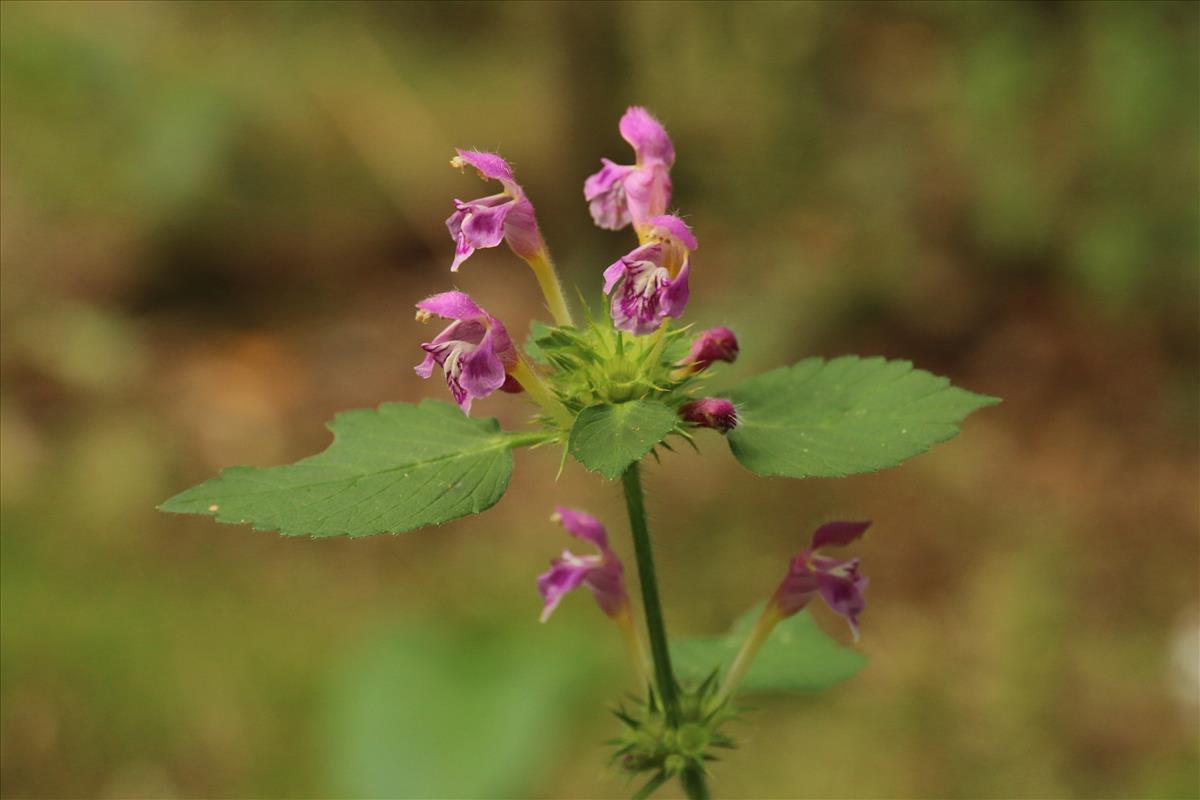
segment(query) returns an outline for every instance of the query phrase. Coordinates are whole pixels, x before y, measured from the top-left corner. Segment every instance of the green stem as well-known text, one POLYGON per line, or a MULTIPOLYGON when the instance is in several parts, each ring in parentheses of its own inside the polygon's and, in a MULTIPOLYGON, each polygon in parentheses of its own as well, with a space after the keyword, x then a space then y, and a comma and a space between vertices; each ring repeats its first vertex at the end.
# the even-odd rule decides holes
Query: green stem
POLYGON ((681 784, 690 800, 710 800, 711 796, 708 789, 704 773, 700 768, 690 766, 684 770, 680 776, 681 784))
MULTIPOLYGON (((646 623, 658 692, 668 725, 677 729, 680 723, 680 713, 676 682, 672 669, 647 522, 638 461, 634 462, 623 473, 622 480, 633 539, 646 623)), ((678 777, 689 800, 708 800, 711 796, 708 790, 703 770, 696 766, 688 766, 678 777)), ((636 797, 647 797, 664 782, 665 774, 661 774, 644 786, 636 797)))
POLYGON ((634 462, 623 473, 622 480, 634 544, 646 623, 657 686, 668 724, 675 728, 679 723, 679 704, 674 676, 671 668, 667 637, 664 624, 646 516, 638 463, 634 462))

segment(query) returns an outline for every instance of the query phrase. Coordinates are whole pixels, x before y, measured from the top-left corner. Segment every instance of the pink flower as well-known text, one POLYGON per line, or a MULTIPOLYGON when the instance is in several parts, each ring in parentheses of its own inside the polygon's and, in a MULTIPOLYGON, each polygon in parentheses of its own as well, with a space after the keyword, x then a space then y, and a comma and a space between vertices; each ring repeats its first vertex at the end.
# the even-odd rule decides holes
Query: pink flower
POLYGON ((788 572, 771 600, 782 617, 791 616, 806 606, 813 596, 819 594, 830 608, 848 621, 855 639, 859 638, 858 616, 865 607, 863 592, 868 584, 868 579, 858 574, 859 558, 842 561, 819 554, 819 549, 826 546, 842 547, 861 537, 870 526, 871 522, 854 522, 838 521, 824 524, 814 532, 810 546, 792 559, 788 572))
POLYGON ((688 354, 677 364, 689 367, 691 372, 700 372, 715 362, 719 361, 733 363, 739 354, 739 346, 736 336, 732 330, 726 327, 714 327, 704 331, 692 341, 688 354))
POLYGON ((700 426, 714 429, 723 434, 733 429, 738 423, 738 416, 735 407, 731 401, 724 398, 709 397, 686 403, 679 408, 679 414, 684 421, 700 426))
POLYGON ((587 513, 562 507, 556 507, 553 520, 561 523, 570 535, 590 542, 598 548, 598 554, 578 556, 565 549, 561 557, 551 561, 551 568, 537 578, 537 585, 544 602, 541 621, 546 621, 566 594, 582 585, 588 587, 604 614, 616 618, 626 607, 628 602, 623 579, 623 566, 617 555, 609 549, 605 529, 599 521, 587 513))
POLYGON ((516 254, 528 260, 545 248, 537 225, 532 203, 526 198, 520 185, 515 181, 511 168, 505 160, 496 154, 479 151, 460 150, 450 165, 461 168, 470 165, 477 170, 481 178, 499 181, 505 190, 501 193, 465 202, 455 199, 454 204, 456 210, 445 222, 456 245, 455 257, 451 266, 451 271, 457 271, 463 262, 478 249, 494 247, 506 240, 516 254))
POLYGON ((679 217, 662 215, 648 219, 648 241, 609 266, 604 273, 604 293, 612 295, 611 312, 615 328, 643 336, 657 330, 666 318, 682 316, 689 298, 689 253, 697 248, 697 242, 689 227, 679 217))
POLYGON ((465 412, 469 413, 473 399, 485 397, 497 389, 518 390, 520 385, 507 376, 507 371, 516 365, 518 356, 503 324, 478 306, 467 294, 456 290, 432 296, 416 304, 418 309, 417 319, 424 321, 435 315, 453 321, 430 342, 421 345, 426 352, 425 359, 415 367, 416 374, 423 378, 430 378, 435 363, 443 368, 447 384, 455 400, 465 412))
POLYGON ((607 159, 602 159, 602 169, 585 180, 584 195, 596 225, 604 229, 619 230, 632 222, 639 228, 651 218, 665 213, 670 202, 671 192, 670 170, 675 158, 673 145, 663 126, 642 107, 633 106, 626 111, 619 123, 620 135, 634 148, 637 164, 630 166, 617 164, 607 159))

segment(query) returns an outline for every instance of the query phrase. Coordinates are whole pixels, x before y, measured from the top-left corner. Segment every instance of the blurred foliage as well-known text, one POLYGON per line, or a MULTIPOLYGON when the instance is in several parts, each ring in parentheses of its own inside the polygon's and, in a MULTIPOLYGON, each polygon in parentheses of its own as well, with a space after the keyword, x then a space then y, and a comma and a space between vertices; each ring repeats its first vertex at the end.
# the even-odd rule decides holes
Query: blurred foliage
POLYGON ((428 627, 381 632, 348 658, 332 689, 329 723, 323 727, 334 767, 334 792, 340 796, 371 797, 524 797, 535 788, 536 777, 569 752, 569 725, 589 682, 613 678, 610 671, 596 669, 598 643, 575 631, 564 638, 563 631, 489 638, 487 630, 428 627))
MULTIPOLYGON (((669 622, 677 635, 717 633, 771 588, 816 521, 837 514, 877 521, 858 552, 872 581, 862 643, 871 666, 824 695, 760 703, 712 786, 719 797, 1193 797, 1197 796, 1198 454, 1200 15, 1194 3, 583 4, 9 3, 0 4, 0 412, 1 790, 5 796, 621 795, 631 788, 603 765, 614 726, 604 706, 624 688, 617 637, 582 597, 539 628, 533 578, 562 543, 544 516, 557 501, 589 508, 607 521, 625 550, 620 499, 596 478, 544 451, 520 454, 509 495, 487 515, 434 530, 356 541, 297 540, 156 514, 153 505, 229 463, 277 464, 323 449, 334 411, 442 393, 411 375, 421 330, 410 318, 416 297, 458 284, 519 332, 542 311, 532 277, 504 251, 479 254, 453 278, 443 218, 478 185, 445 166, 454 146, 498 147, 514 162, 566 275, 590 298, 628 238, 593 229, 580 188, 601 157, 628 158, 614 124, 627 103, 645 103, 667 123, 679 150, 675 200, 701 238, 688 320, 736 328, 744 357, 725 374, 735 379, 814 353, 898 356, 1006 403, 971 420, 962 438, 897 470, 840 481, 761 480, 744 472, 712 438, 648 471, 669 622)), ((499 396, 480 408, 514 427, 528 414, 520 398, 499 396)))
MULTIPOLYGON (((743 680, 738 684, 739 692, 754 694, 775 692, 796 693, 821 691, 856 674, 866 665, 866 658, 849 648, 839 647, 829 641, 807 611, 802 611, 780 623, 757 654, 743 680)), ((718 668, 725 675, 762 613, 764 604, 760 603, 738 617, 725 635, 697 637, 676 640, 671 643, 673 667, 681 679, 701 683, 718 668)))

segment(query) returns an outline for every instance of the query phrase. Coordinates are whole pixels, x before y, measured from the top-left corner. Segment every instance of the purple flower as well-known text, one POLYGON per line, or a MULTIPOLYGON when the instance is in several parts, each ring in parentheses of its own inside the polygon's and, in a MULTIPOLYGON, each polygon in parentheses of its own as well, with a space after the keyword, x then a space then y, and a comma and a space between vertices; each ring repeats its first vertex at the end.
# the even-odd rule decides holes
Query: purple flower
POLYGON ((605 529, 599 521, 587 513, 557 506, 551 520, 560 522, 571 535, 595 544, 599 552, 595 555, 578 556, 565 549, 561 557, 551 561, 551 568, 537 578, 537 585, 544 602, 541 621, 546 622, 564 595, 582 585, 590 589, 602 611, 609 616, 615 618, 622 614, 628 603, 624 586, 622 562, 609 548, 605 529))
POLYGON ((602 169, 585 180, 584 194, 596 225, 605 229, 618 230, 633 222, 638 229, 652 218, 666 212, 671 196, 670 170, 675 158, 674 148, 663 126, 642 107, 634 106, 629 108, 620 120, 619 129, 622 137, 635 149, 636 165, 620 165, 602 157, 602 169))
POLYGON ((430 342, 421 344, 426 353, 425 359, 415 367, 416 374, 423 378, 430 378, 435 363, 443 368, 447 383, 456 402, 468 414, 473 399, 484 397, 498 389, 517 390, 508 379, 507 370, 516 365, 518 356, 503 324, 478 306, 467 294, 456 290, 432 296, 416 304, 418 309, 417 319, 423 322, 435 315, 453 321, 430 342))
POLYGON ((545 248, 535 218, 533 205, 525 196, 521 186, 515 181, 511 168, 503 158, 490 152, 459 150, 450 165, 460 168, 470 165, 476 169, 482 179, 498 180, 505 190, 501 193, 465 202, 455 199, 454 204, 456 210, 446 221, 451 237, 456 242, 455 257, 451 266, 451 271, 457 271, 462 263, 478 249, 494 247, 505 239, 517 255, 527 260, 533 258, 545 248))
POLYGON ((723 398, 709 397, 686 403, 679 408, 679 414, 683 420, 700 426, 714 429, 723 434, 733 429, 738 423, 738 416, 734 405, 730 400, 723 398))
POLYGON ((838 521, 824 524, 814 532, 810 546, 792 559, 788 572, 771 600, 782 617, 792 616, 808 604, 814 595, 819 594, 830 608, 848 621, 855 639, 859 638, 858 616, 866 605, 862 594, 868 584, 868 579, 858 574, 859 558, 842 561, 819 554, 819 549, 826 546, 842 547, 849 544, 862 536, 872 523, 838 521))
POLYGON ((697 248, 697 242, 689 227, 680 218, 670 215, 652 217, 647 224, 647 241, 609 266, 604 273, 604 293, 612 295, 611 312, 615 328, 644 336, 658 329, 666 317, 681 317, 689 298, 689 253, 697 248), (619 282, 620 288, 613 292, 619 282))
POLYGON ((693 340, 688 353, 678 364, 689 367, 691 372, 700 372, 715 362, 719 361, 733 363, 739 354, 738 341, 733 331, 726 327, 715 327, 706 330, 693 340))

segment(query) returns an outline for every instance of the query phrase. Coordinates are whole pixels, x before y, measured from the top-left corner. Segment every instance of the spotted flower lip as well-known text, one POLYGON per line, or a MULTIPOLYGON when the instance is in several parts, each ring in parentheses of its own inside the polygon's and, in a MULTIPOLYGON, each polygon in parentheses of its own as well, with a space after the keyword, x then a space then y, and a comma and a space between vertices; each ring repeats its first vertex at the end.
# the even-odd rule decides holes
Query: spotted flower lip
POLYGON ((738 415, 734 404, 726 398, 708 397, 686 403, 679 408, 679 414, 683 420, 699 426, 713 429, 722 433, 726 433, 736 427, 739 421, 738 415))
POLYGON ((820 554, 820 548, 845 546, 860 538, 872 524, 868 521, 856 522, 836 521, 823 524, 817 528, 808 547, 791 560, 788 572, 773 596, 772 602, 781 616, 791 616, 805 607, 814 595, 819 595, 832 610, 847 620, 856 641, 860 636, 858 617, 865 607, 863 593, 868 584, 868 578, 859 574, 859 558, 842 561, 820 554))
POLYGON ((735 362, 739 352, 739 345, 735 333, 727 327, 718 326, 702 331, 691 343, 688 354, 677 363, 681 366, 690 367, 692 372, 698 372, 706 369, 715 362, 735 362))
POLYGON ((648 221, 648 241, 619 259, 604 271, 604 293, 612 296, 611 312, 615 328, 643 336, 659 329, 667 317, 679 318, 684 313, 689 297, 690 252, 699 246, 687 223, 675 216, 659 215, 648 221))
POLYGON ((649 231, 648 238, 655 239, 666 242, 676 242, 688 251, 694 251, 698 249, 698 242, 690 228, 679 216, 663 214, 654 216, 648 219, 649 231))
POLYGON ((503 324, 480 307, 464 292, 450 291, 431 296, 416 304, 419 320, 424 321, 436 316, 453 321, 431 341, 421 345, 426 353, 424 360, 414 368, 417 375, 429 379, 435 364, 442 367, 447 384, 455 401, 468 414, 473 400, 484 397, 501 388, 513 389, 506 372, 517 364, 517 353, 503 324))
POLYGON ((636 160, 635 165, 622 165, 605 158, 601 159, 603 167, 584 182, 584 195, 596 225, 604 229, 618 230, 632 223, 639 227, 652 217, 664 213, 670 202, 672 188, 669 173, 675 159, 674 147, 664 127, 643 107, 631 106, 619 122, 620 135, 634 148, 636 160))
POLYGON ((578 556, 565 549, 560 557, 551 561, 550 569, 537 578, 538 590, 543 599, 543 608, 540 619, 543 623, 549 618, 564 596, 580 586, 586 586, 592 593, 601 610, 610 617, 617 617, 628 605, 623 576, 623 566, 618 556, 609 549, 605 528, 596 518, 585 512, 558 506, 551 520, 561 523, 569 534, 596 546, 598 554, 578 556))
POLYGON ((500 193, 468 201, 454 200, 455 211, 445 222, 455 245, 455 256, 450 271, 456 271, 476 250, 495 247, 505 240, 517 255, 528 260, 544 250, 544 243, 537 225, 533 206, 514 177, 510 166, 501 156, 489 152, 459 149, 450 165, 461 168, 470 166, 476 169, 482 179, 499 181, 504 190, 500 193))

